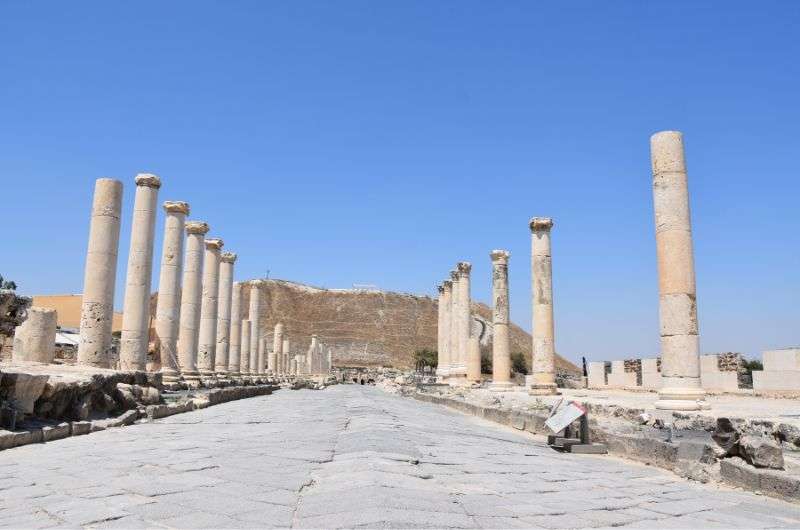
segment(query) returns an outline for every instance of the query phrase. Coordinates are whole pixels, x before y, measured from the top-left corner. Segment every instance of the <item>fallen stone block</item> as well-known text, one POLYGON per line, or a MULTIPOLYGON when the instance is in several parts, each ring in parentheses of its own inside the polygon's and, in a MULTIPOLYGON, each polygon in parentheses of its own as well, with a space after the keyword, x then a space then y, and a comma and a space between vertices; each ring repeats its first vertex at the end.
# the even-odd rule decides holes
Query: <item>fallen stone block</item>
POLYGON ((71 426, 67 421, 54 426, 46 426, 42 428, 42 442, 48 442, 65 438, 71 436, 71 426))
POLYGON ((32 414, 34 411, 34 405, 42 394, 49 377, 48 375, 37 375, 14 371, 5 371, 0 376, 0 400, 7 401, 13 401, 16 409, 20 411, 24 414, 32 414))
POLYGON ((720 477, 726 484, 786 500, 795 501, 800 500, 800 477, 782 471, 754 468, 738 457, 734 457, 720 461, 720 477))
POLYGON ((779 445, 767 439, 750 435, 744 435, 739 441, 739 453, 742 458, 750 464, 756 467, 782 470, 784 467, 784 462, 783 451, 779 445))

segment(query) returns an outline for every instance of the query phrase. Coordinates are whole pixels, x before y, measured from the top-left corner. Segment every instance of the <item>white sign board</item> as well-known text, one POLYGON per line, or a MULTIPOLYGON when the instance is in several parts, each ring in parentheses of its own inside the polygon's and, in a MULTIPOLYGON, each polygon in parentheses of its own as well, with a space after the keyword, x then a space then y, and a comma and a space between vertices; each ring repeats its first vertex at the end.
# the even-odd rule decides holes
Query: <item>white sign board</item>
POLYGON ((582 416, 586 413, 586 409, 573 401, 562 407, 545 422, 545 425, 555 433, 561 432, 563 430, 574 421, 582 416))

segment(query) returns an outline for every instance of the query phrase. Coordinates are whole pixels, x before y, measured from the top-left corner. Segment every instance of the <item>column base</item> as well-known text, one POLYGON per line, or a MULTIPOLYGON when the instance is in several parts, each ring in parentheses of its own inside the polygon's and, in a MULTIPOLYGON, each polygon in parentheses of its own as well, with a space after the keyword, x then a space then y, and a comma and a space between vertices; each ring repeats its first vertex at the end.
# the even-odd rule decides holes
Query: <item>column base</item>
POLYGON ((162 381, 165 383, 175 383, 180 382, 181 378, 181 374, 177 370, 169 369, 163 369, 163 368, 159 371, 162 375, 162 381))
POLYGON ((490 391, 499 392, 503 392, 512 391, 516 385, 510 382, 491 382, 488 387, 490 391))
POLYGON ((704 410, 708 410, 712 407, 705 400, 705 391, 697 388, 682 388, 672 387, 670 388, 663 388, 658 391, 659 400, 655 402, 655 408, 661 410, 689 411, 704 410))

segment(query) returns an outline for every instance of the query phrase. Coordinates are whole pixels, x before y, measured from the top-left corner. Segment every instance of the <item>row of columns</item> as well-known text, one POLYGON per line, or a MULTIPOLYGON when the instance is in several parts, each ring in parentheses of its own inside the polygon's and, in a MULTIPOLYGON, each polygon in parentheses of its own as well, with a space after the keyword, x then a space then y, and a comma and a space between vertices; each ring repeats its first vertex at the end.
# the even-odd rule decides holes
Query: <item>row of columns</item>
MULTIPOLYGON (((439 287, 439 349, 441 353, 437 368, 437 375, 443 380, 452 385, 462 385, 468 383, 468 375, 475 377, 473 373, 468 374, 468 366, 475 367, 475 347, 470 347, 471 329, 471 294, 470 284, 471 264, 467 262, 459 262, 454 270, 450 271, 450 280, 445 280, 439 287)), ((480 376, 480 352, 477 351, 478 379, 480 376)))
MULTIPOLYGON (((688 185, 682 134, 676 131, 663 131, 651 136, 651 153, 659 287, 659 308, 662 376, 663 382, 655 408, 673 410, 695 410, 708 408, 700 382, 699 335, 688 185)), ((542 395, 557 393, 555 363, 555 342, 553 301, 551 235, 553 219, 535 216, 529 223, 531 234, 532 350, 532 374, 525 379, 529 394, 542 395)), ((464 302, 469 303, 469 271, 467 267, 466 283, 460 268, 438 287, 438 339, 439 365, 437 373, 441 380, 458 385, 457 374, 465 354, 465 341, 470 341, 469 328, 464 327, 464 302)), ((492 268, 493 327, 494 331, 492 388, 501 391, 513 388, 510 379, 508 267, 509 253, 503 250, 491 251, 492 268)), ((468 382, 472 382, 473 375, 468 373, 468 382)))

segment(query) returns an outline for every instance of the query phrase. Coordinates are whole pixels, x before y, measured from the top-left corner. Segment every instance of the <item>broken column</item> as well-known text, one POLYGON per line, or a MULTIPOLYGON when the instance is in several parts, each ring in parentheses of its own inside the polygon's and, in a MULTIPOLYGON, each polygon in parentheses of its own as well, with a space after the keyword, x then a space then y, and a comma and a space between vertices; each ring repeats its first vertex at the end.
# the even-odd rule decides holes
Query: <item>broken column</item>
POLYGON ((185 217, 189 212, 189 205, 185 202, 166 201, 162 204, 166 215, 165 222, 155 324, 155 330, 159 346, 162 378, 165 383, 177 383, 180 377, 177 351, 179 316, 181 300, 181 280, 184 240, 185 217))
POLYGON ((203 261, 205 244, 204 236, 210 228, 205 222, 191 221, 185 224, 186 236, 186 243, 179 324, 178 357, 182 379, 194 384, 200 380, 197 365, 197 355, 201 314, 203 261))
POLYGON ((231 317, 229 346, 228 363, 228 375, 232 377, 237 377, 241 375, 241 311, 241 304, 242 282, 235 282, 232 284, 231 305, 231 317))
POLYGON ((153 250, 158 191, 161 184, 160 179, 154 174, 138 174, 135 178, 136 186, 124 300, 122 328, 120 344, 120 369, 127 371, 146 371, 150 323, 150 292, 152 272, 153 250))
POLYGON ((665 131, 654 134, 651 138, 651 150, 660 300, 659 306, 661 345, 661 369, 663 385, 659 392, 659 399, 655 405, 657 409, 676 410, 698 410, 708 408, 700 381, 699 336, 689 197, 682 134, 676 131, 665 131))
POLYGON ((509 336, 509 302, 508 263, 510 252, 503 250, 493 250, 490 254, 492 262, 493 328, 493 352, 492 361, 493 371, 491 389, 497 391, 504 391, 509 390, 514 387, 510 380, 511 366, 509 336))
POLYGON ((256 375, 263 375, 265 368, 265 359, 267 355, 267 339, 263 334, 259 342, 259 347, 257 359, 257 366, 256 375))
POLYGON ((246 376, 250 375, 250 356, 251 334, 251 322, 247 319, 242 319, 240 323, 241 327, 240 356, 240 373, 242 376, 246 376))
POLYGON ((249 310, 249 319, 251 324, 250 355, 249 368, 248 373, 254 377, 258 372, 257 366, 258 358, 258 342, 261 337, 260 314, 260 308, 261 294, 260 289, 261 281, 254 280, 249 283, 250 287, 249 310))
POLYGON ((558 393, 555 381, 555 358, 552 280, 551 236, 552 218, 531 218, 530 227, 532 238, 532 257, 531 261, 533 326, 532 337, 533 346, 532 361, 532 375, 527 378, 528 393, 532 395, 552 395, 558 393))
POLYGON ((290 341, 288 337, 283 338, 282 350, 284 355, 283 375, 292 375, 296 374, 296 366, 289 373, 289 368, 287 360, 292 358, 290 351, 290 341))
POLYGON ((118 180, 104 178, 96 180, 92 209, 82 299, 79 346, 77 356, 77 364, 105 368, 110 367, 110 357, 114 291, 119 240, 121 205, 123 186, 118 180))
POLYGON ((236 253, 227 252, 220 254, 218 298, 218 310, 216 331, 215 368, 216 376, 227 377, 229 362, 231 335, 231 314, 234 268, 237 257, 236 253))
POLYGON ((282 347, 283 343, 283 323, 277 323, 274 328, 273 345, 272 351, 268 358, 268 371, 274 374, 278 374, 283 355, 282 347))
POLYGON ((57 312, 53 309, 35 306, 27 309, 27 319, 15 329, 14 334, 12 357, 13 362, 33 362, 49 364, 53 362, 55 353, 55 344, 57 325, 57 312))

